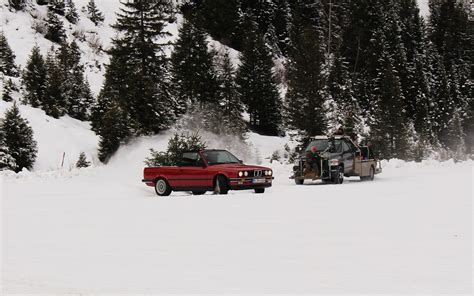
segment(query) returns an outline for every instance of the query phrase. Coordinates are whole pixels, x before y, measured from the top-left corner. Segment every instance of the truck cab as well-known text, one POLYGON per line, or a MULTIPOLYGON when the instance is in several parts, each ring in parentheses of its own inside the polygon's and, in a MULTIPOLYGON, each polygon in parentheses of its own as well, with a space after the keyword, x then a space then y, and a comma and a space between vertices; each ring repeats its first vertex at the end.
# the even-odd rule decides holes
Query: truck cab
POLYGON ((320 179, 326 182, 332 182, 336 184, 342 184, 344 177, 355 176, 360 176, 362 180, 371 179, 372 181, 374 175, 381 172, 380 164, 374 158, 370 158, 369 147, 359 147, 347 136, 315 136, 307 146, 294 167, 292 179, 299 185, 303 184, 305 179, 315 180, 320 179))

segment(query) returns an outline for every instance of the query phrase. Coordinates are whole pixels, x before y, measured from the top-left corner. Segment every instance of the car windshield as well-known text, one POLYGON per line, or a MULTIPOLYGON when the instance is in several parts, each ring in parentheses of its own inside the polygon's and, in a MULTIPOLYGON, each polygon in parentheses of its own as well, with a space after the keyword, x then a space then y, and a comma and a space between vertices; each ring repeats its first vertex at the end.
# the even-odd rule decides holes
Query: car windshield
POLYGON ((203 152, 203 155, 207 161, 208 164, 211 165, 221 164, 238 163, 240 162, 238 158, 237 158, 229 152, 225 151, 221 150, 223 151, 207 151, 203 152))
POLYGON ((319 139, 311 142, 307 147, 305 151, 308 152, 308 151, 312 151, 312 147, 315 147, 317 152, 322 152, 326 150, 330 152, 338 152, 342 151, 342 140, 338 139, 336 139, 332 141, 328 139, 319 139), (334 143, 334 147, 332 147, 329 149, 327 149, 331 146, 332 146, 332 142, 334 143))

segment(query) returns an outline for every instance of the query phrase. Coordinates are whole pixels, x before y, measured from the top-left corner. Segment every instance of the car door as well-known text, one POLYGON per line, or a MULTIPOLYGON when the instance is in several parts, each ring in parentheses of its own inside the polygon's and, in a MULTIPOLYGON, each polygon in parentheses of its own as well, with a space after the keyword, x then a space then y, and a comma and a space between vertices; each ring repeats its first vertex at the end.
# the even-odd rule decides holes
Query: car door
POLYGON ((355 154, 351 146, 345 141, 343 141, 342 144, 342 157, 344 165, 344 171, 345 173, 349 173, 353 171, 354 160, 354 156, 355 154))
POLYGON ((198 152, 184 152, 179 165, 179 176, 177 182, 176 187, 195 189, 206 187, 212 187, 212 181, 210 177, 206 172, 206 168, 202 159, 198 152))

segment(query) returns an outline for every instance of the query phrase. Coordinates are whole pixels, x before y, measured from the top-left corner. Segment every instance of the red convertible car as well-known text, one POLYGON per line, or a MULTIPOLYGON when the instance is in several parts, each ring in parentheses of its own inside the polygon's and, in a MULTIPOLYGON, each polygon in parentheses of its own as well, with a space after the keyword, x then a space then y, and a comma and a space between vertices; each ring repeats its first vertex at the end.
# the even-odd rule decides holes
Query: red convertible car
POLYGON ((144 169, 144 178, 142 181, 148 185, 154 187, 156 192, 160 196, 166 196, 170 195, 172 191, 190 191, 197 196, 206 193, 206 191, 213 191, 218 194, 226 194, 230 190, 235 190, 254 189, 256 193, 264 193, 265 188, 272 186, 273 174, 272 169, 265 167, 248 165, 244 165, 239 159, 229 152, 225 150, 203 150, 199 151, 194 151, 184 152, 178 166, 160 167, 148 167, 144 169))

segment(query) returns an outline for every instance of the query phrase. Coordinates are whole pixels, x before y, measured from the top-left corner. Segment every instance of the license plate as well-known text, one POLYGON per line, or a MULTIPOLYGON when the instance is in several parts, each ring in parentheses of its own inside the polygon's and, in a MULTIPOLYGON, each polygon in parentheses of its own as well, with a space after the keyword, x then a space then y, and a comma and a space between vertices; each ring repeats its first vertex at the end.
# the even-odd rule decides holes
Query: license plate
POLYGON ((253 179, 253 183, 265 183, 265 179, 253 179))

